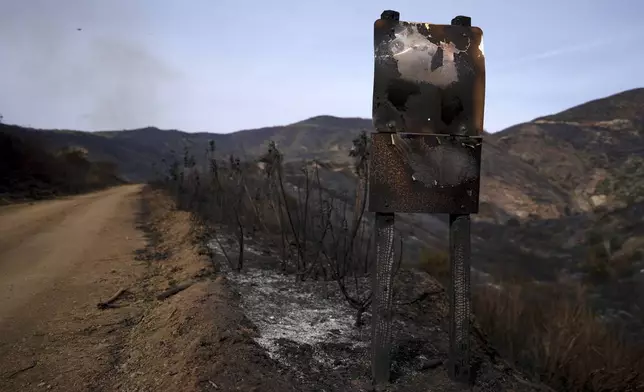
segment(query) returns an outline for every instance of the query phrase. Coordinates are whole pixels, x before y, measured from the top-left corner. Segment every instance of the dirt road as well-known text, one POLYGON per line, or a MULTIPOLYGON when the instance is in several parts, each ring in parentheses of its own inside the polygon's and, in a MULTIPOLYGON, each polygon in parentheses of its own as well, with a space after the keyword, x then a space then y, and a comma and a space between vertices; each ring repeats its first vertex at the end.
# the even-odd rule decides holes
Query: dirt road
POLYGON ((139 186, 124 186, 105 191, 61 200, 0 208, 0 392, 19 391, 103 392, 212 391, 244 391, 291 392, 297 390, 294 379, 286 376, 252 339, 257 334, 239 306, 238 298, 218 274, 210 257, 202 249, 203 245, 190 214, 176 209, 171 199, 161 191, 139 186), (107 299, 124 287, 128 291, 114 303, 117 307, 98 309, 97 304, 107 299), (192 282, 187 288, 168 297, 158 296, 181 283, 192 282))
POLYGON ((106 300, 121 288, 127 288, 145 274, 145 264, 135 261, 135 250, 143 248, 146 242, 143 233, 137 229, 137 217, 140 211, 140 185, 130 185, 66 199, 5 207, 0 209, 0 391, 63 390, 101 390, 101 380, 117 360, 119 343, 124 335, 117 330, 112 333, 106 332, 138 316, 140 309, 129 307, 99 310, 96 303, 106 300), (105 333, 95 334, 96 329, 107 329, 105 333))

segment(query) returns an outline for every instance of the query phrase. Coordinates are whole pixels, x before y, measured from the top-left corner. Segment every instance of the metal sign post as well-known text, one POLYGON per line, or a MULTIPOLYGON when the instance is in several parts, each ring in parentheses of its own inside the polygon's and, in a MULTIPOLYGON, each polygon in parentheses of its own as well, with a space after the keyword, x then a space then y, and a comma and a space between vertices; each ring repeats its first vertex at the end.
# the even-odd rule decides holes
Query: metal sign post
POLYGON ((478 213, 485 81, 485 72, 481 29, 471 26, 470 18, 462 16, 455 17, 451 25, 400 22, 398 12, 388 10, 374 23, 375 68, 374 73, 373 117, 374 127, 370 157, 369 196, 369 210, 376 213, 376 247, 377 257, 373 282, 373 377, 376 385, 389 381, 390 362, 393 268, 393 230, 395 213, 450 213, 450 261, 451 265, 449 374, 455 380, 466 382, 470 379, 470 355, 469 332, 470 300, 470 213, 478 213))

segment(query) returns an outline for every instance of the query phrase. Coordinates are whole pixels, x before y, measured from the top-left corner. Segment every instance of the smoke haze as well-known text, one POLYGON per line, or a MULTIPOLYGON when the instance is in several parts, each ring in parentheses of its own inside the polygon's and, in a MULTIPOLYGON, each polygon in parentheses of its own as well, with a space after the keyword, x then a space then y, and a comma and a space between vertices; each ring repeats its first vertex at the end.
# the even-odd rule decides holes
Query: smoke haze
MULTIPOLYGON (((55 123, 69 124, 70 128, 91 129, 118 129, 151 125, 170 109, 163 99, 162 90, 178 80, 181 75, 151 51, 149 45, 137 40, 146 32, 136 31, 137 27, 144 29, 146 24, 145 15, 135 2, 109 1, 100 2, 88 1, 3 0, 0 4, 0 91, 11 91, 12 95, 0 94, 0 112, 18 113, 20 118, 30 118, 34 127, 50 127, 52 122, 38 124, 37 119, 44 117, 53 118, 55 123), (78 120, 71 124, 62 117, 69 112, 75 113, 78 120)), ((6 122, 12 122, 9 116, 6 122)))

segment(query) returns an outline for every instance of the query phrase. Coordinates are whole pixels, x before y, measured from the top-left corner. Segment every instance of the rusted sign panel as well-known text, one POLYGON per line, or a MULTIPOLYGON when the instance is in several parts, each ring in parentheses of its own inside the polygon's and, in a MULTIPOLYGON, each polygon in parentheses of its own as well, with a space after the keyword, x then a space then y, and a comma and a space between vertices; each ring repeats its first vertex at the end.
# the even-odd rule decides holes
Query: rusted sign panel
POLYGON ((482 133, 485 87, 485 68, 482 31, 477 27, 415 23, 384 19, 375 21, 374 43, 375 47, 375 67, 373 109, 373 118, 375 129, 380 132, 404 132, 465 135, 476 136, 482 133))
POLYGON ((481 150, 482 138, 453 135, 389 133, 372 133, 371 165, 369 183, 369 211, 374 212, 419 213, 443 213, 462 214, 477 213, 479 197, 481 150))

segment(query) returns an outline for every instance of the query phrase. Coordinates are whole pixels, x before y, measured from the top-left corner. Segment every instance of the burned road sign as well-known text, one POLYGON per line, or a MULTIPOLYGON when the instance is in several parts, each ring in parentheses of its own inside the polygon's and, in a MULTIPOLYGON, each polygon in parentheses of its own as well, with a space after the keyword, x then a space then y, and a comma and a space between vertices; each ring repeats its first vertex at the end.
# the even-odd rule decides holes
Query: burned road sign
POLYGON ((456 213, 465 214, 478 212, 479 192, 480 183, 481 137, 451 135, 393 133, 372 133, 371 165, 369 183, 370 190, 369 209, 373 212, 432 213, 456 213))
POLYGON ((482 133, 485 87, 485 68, 482 30, 477 27, 404 22, 390 19, 378 19, 374 26, 375 67, 373 105, 374 126, 378 132, 404 132, 465 135, 475 136, 482 133))
POLYGON ((483 122, 485 79, 485 65, 482 47, 482 30, 476 27, 403 22, 393 19, 381 18, 375 22, 374 42, 375 58, 373 109, 373 120, 376 132, 373 136, 370 177, 369 208, 370 212, 431 213, 469 214, 478 212, 481 150, 483 122))
POLYGON ((388 382, 390 365, 393 265, 392 256, 395 213, 450 213, 450 323, 449 332, 450 346, 448 366, 450 378, 456 381, 471 382, 469 317, 471 312, 470 283, 471 224, 469 214, 478 212, 485 84, 485 71, 481 29, 471 26, 471 18, 464 16, 454 17, 451 25, 399 22, 399 12, 386 10, 376 22, 374 35, 375 61, 373 107, 373 120, 376 132, 372 134, 369 177, 369 209, 376 216, 376 261, 374 268, 372 315, 372 369, 375 385, 388 382))

